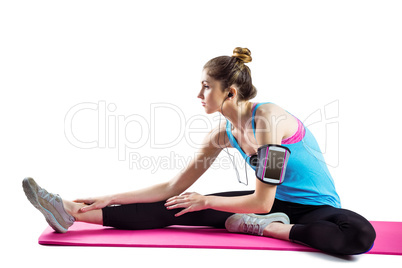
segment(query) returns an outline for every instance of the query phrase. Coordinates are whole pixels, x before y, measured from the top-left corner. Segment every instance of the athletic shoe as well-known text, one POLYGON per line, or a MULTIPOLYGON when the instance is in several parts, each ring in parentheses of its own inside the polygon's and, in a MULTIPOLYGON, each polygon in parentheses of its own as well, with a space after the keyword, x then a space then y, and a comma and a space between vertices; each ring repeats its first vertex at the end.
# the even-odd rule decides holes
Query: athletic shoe
POLYGON ((235 214, 231 216, 226 220, 225 225, 226 229, 230 232, 245 233, 262 236, 264 228, 268 225, 273 222, 281 222, 289 225, 290 221, 287 215, 283 213, 273 213, 271 214, 262 215, 250 214, 235 214))
POLYGON ((49 193, 44 189, 39 186, 32 178, 25 178, 23 181, 23 189, 29 201, 45 216, 46 220, 53 229, 57 232, 63 233, 67 232, 68 228, 75 222, 75 218, 66 212, 60 195, 49 193))

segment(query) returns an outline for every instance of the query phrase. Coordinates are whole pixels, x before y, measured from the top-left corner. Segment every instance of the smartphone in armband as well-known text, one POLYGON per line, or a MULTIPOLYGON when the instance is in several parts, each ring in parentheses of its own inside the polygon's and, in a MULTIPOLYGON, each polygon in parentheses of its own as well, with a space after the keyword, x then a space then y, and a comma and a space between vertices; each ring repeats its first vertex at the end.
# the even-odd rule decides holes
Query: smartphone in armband
POLYGON ((258 148, 256 166, 256 174, 257 178, 264 182, 269 184, 280 185, 284 180, 286 169, 287 163, 291 152, 288 148, 280 145, 273 145, 269 144, 258 148))

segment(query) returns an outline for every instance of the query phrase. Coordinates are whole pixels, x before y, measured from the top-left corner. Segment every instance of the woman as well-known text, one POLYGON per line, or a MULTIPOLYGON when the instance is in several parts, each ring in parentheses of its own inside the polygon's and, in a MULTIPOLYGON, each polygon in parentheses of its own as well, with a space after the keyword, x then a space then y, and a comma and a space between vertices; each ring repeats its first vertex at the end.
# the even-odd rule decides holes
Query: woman
POLYGON ((161 228, 171 225, 209 226, 226 229, 231 232, 249 233, 301 243, 332 254, 357 254, 367 252, 372 247, 375 237, 375 232, 371 224, 363 217, 349 210, 341 209, 340 202, 331 176, 327 168, 317 143, 311 132, 295 117, 277 105, 270 103, 253 103, 249 101, 257 94, 252 82, 250 69, 244 64, 252 61, 251 54, 247 48, 236 48, 232 56, 224 56, 215 58, 206 63, 202 72, 201 89, 198 95, 207 114, 219 112, 226 117, 225 124, 220 124, 205 137, 202 148, 186 169, 171 180, 144 189, 90 199, 79 199, 74 202, 63 200, 59 196, 50 193, 38 186, 32 178, 23 179, 23 188, 30 202, 42 212, 51 226, 58 232, 65 232, 76 221, 80 221, 125 229, 142 229, 161 228), (256 191, 229 192, 204 196, 196 193, 182 193, 194 183, 212 164, 223 148, 236 147, 250 166, 256 170, 256 191), (279 160, 280 165, 268 167, 267 163, 272 163, 279 160), (276 173, 268 173, 279 169, 278 178, 274 178, 276 173))

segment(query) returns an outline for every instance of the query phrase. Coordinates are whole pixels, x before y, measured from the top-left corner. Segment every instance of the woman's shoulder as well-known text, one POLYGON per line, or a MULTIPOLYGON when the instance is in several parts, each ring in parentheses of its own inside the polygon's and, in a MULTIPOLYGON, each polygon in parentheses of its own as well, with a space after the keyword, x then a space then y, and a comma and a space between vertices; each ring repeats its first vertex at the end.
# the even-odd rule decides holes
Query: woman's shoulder
POLYGON ((256 109, 255 115, 258 117, 259 116, 265 117, 268 115, 274 115, 279 116, 286 113, 286 112, 283 108, 276 104, 272 103, 261 103, 257 108, 256 106, 257 111, 256 109))
POLYGON ((298 128, 298 123, 296 118, 284 109, 278 105, 271 103, 264 104, 260 105, 257 110, 255 116, 255 128, 261 129, 265 129, 269 132, 270 131, 276 132, 282 139, 288 138, 296 132, 298 128))

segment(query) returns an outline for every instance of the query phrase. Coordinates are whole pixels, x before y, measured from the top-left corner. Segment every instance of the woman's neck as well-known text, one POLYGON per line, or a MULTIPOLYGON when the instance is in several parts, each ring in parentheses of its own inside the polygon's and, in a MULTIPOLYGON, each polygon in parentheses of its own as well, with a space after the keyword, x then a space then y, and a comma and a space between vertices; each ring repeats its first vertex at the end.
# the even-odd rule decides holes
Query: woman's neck
POLYGON ((252 114, 251 113, 253 105, 253 103, 246 101, 239 102, 237 105, 235 101, 229 102, 225 101, 222 107, 222 113, 231 123, 235 128, 241 131, 244 131, 247 125, 248 124, 252 114))

